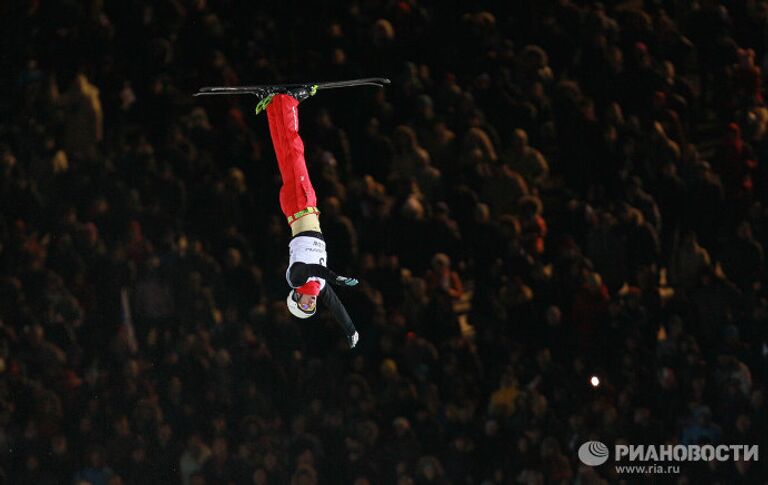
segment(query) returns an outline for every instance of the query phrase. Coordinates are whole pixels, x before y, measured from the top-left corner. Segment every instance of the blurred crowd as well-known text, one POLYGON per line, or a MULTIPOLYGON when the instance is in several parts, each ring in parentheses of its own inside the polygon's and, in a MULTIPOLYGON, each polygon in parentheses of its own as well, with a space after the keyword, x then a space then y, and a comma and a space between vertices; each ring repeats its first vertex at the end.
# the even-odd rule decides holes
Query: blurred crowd
MULTIPOLYGON (((761 0, 531 1, 477 2, 414 0, 291 1, 179 0, 14 0, 0 4, 4 68, 0 78, 0 360, 0 475, 6 484, 166 484, 599 484, 639 478, 581 464, 575 451, 586 440, 638 444, 766 444, 766 373, 768 306, 764 252, 768 236, 768 109, 764 104, 762 70, 768 66, 768 2, 761 0), (341 293, 362 338, 353 352, 328 314, 297 322, 285 310, 288 228, 278 208, 279 177, 264 115, 254 116, 255 98, 192 98, 200 86, 342 79, 384 75, 394 82, 386 88, 325 91, 300 105, 307 160, 319 198, 331 269, 360 278, 361 286, 341 293)), ((684 463, 675 483, 763 483, 765 460, 684 463)))

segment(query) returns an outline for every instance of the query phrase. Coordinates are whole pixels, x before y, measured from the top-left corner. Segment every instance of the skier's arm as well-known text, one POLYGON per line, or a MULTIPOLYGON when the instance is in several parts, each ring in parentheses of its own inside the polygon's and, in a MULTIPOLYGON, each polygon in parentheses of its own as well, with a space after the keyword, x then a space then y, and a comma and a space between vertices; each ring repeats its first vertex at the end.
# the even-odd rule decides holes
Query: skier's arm
POLYGON ((330 285, 326 285, 320 294, 320 299, 329 309, 337 322, 341 325, 346 335, 349 337, 356 333, 356 329, 346 309, 330 285))
POLYGON ((291 283, 297 285, 304 284, 308 278, 313 277, 323 278, 327 281, 334 281, 337 275, 326 267, 319 264, 311 264, 299 262, 295 262, 291 267, 290 275, 291 283))
POLYGON ((298 286, 305 283, 309 277, 314 277, 323 278, 328 282, 339 285, 354 286, 358 283, 357 279, 340 276, 326 267, 319 264, 310 264, 297 262, 292 265, 290 273, 291 284, 298 286))

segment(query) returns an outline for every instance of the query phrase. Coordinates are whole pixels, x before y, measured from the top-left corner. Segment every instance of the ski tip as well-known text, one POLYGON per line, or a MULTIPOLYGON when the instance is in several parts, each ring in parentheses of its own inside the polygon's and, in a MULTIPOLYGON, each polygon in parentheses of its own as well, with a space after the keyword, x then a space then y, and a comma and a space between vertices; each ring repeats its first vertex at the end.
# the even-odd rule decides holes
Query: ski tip
POLYGON ((386 78, 368 78, 366 79, 362 79, 358 80, 360 85, 371 85, 381 87, 391 83, 390 79, 386 78))

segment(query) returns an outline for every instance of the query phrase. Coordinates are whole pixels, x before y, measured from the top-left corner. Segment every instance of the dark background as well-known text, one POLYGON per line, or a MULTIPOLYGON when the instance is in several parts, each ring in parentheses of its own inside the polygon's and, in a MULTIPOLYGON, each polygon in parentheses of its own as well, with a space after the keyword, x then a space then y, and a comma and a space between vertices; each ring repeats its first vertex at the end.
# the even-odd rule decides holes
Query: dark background
MULTIPOLYGON (((224 0, 16 1, 1 5, 0 164, 0 469, 6 483, 405 484, 603 483, 644 478, 615 476, 611 464, 592 469, 579 463, 576 452, 582 442, 764 444, 767 306, 763 248, 768 236, 768 113, 763 100, 768 7, 764 1, 383 1, 230 1, 224 0), (288 228, 278 208, 279 177, 264 115, 253 115, 256 98, 192 98, 200 86, 331 80, 388 76, 391 86, 321 92, 299 106, 307 161, 317 191, 331 268, 363 282, 340 293, 362 337, 351 352, 340 329, 322 309, 311 321, 291 320, 285 309, 288 228)), ((683 464, 677 483, 764 483, 764 461, 683 464)))

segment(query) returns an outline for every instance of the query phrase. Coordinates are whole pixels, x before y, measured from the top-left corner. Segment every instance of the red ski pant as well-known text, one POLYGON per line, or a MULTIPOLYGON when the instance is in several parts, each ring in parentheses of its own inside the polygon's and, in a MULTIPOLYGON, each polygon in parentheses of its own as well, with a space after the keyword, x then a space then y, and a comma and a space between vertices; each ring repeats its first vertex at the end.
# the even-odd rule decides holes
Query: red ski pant
POLYGON ((308 174, 304 154, 304 146, 298 132, 298 101, 291 96, 283 94, 277 94, 266 109, 271 136, 276 154, 283 183, 280 193, 280 204, 282 210, 290 225, 303 216, 318 213, 316 195, 308 174))

